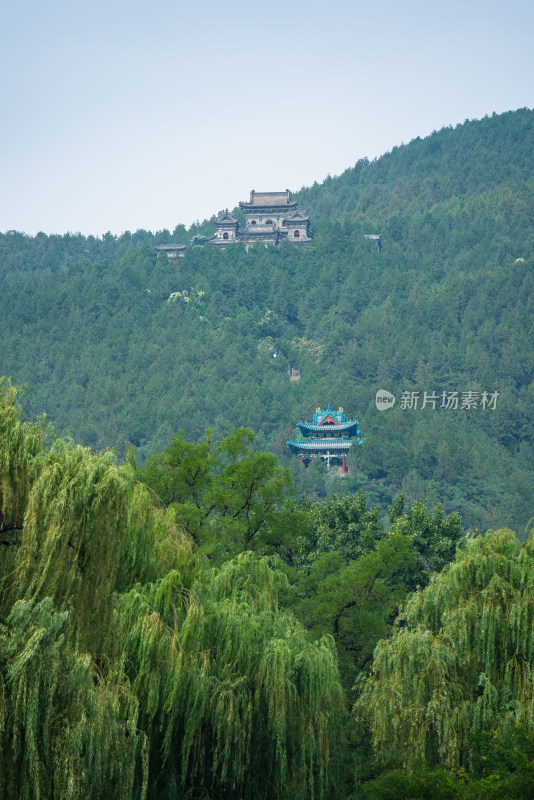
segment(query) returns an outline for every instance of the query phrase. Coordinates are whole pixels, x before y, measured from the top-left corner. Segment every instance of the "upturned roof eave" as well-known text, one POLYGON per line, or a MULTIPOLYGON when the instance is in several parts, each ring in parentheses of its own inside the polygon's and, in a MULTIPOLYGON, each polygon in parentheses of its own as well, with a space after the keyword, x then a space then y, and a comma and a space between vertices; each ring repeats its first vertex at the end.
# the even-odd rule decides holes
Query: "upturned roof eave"
POLYGON ((294 452, 333 452, 346 452, 351 449, 352 443, 350 440, 340 440, 333 442, 314 440, 310 442, 306 442, 289 440, 286 443, 289 448, 294 452))
POLYGON ((346 434, 352 431, 355 433, 351 434, 355 436, 361 433, 358 427, 359 423, 360 422, 351 420, 343 423, 338 423, 337 425, 327 426, 311 423, 304 421, 300 421, 296 424, 306 437, 312 433, 318 433, 339 434, 343 433, 346 434))

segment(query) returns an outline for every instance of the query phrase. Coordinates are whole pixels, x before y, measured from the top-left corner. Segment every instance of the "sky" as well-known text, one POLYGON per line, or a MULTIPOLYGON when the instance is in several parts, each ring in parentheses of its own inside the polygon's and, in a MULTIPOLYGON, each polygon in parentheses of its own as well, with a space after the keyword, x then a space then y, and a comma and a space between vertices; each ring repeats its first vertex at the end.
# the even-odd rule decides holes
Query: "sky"
POLYGON ((391 148, 438 129, 490 114, 534 105, 534 2, 530 0, 395 1, 325 0, 198 0, 185 3, 180 0, 5 0, 0 9, 0 231, 101 234, 141 229, 156 231, 182 223, 188 226, 249 198, 250 190, 269 191, 301 188, 342 172, 361 158, 376 158, 391 148))

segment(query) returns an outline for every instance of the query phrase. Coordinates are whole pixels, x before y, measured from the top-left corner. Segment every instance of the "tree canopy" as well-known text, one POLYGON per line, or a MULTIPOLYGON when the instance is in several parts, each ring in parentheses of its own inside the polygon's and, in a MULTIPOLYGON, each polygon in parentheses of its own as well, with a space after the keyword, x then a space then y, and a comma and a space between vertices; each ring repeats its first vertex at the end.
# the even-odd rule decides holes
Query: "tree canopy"
POLYGON ((532 672, 534 655, 533 557, 534 540, 530 539, 521 549, 513 533, 505 530, 470 539, 451 564, 422 591, 409 597, 398 622, 397 631, 391 640, 379 643, 375 652, 372 668, 357 705, 360 714, 368 719, 377 751, 386 761, 409 766, 443 764, 450 767, 473 766, 473 737, 499 729, 532 725, 534 704, 532 672))
MULTIPOLYGON (((196 793, 216 798, 283 797, 330 799, 340 779, 339 738, 345 707, 332 636, 314 641, 291 613, 280 610, 278 595, 287 578, 251 552, 242 552, 214 568, 178 523, 180 508, 160 508, 153 492, 137 483, 130 463, 118 464, 112 454, 95 455, 85 448, 57 440, 46 445, 44 425, 24 423, 14 387, 4 382, 0 410, 2 544, 9 556, 3 562, 0 628, 0 787, 6 796, 23 799, 64 800, 112 796, 126 800, 164 797, 172 800, 196 793)), ((218 477, 225 489, 235 484, 234 524, 236 541, 243 536, 240 465, 249 457, 240 431, 216 450, 224 460, 218 477)), ((250 464, 266 507, 270 507, 270 489, 262 490, 276 472, 271 461, 259 458, 250 464)))

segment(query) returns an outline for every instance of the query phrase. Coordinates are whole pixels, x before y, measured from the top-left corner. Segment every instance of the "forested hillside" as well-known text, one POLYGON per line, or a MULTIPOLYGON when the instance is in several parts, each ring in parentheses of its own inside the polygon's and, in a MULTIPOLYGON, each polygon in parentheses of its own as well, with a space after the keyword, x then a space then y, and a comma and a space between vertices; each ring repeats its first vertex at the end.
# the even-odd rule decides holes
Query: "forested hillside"
MULTIPOLYGON (((443 130, 399 148, 372 162, 361 161, 340 176, 296 194, 311 216, 314 239, 310 246, 245 250, 235 245, 221 253, 210 247, 190 248, 178 265, 154 254, 153 243, 188 241, 194 231, 125 234, 119 237, 29 236, 11 232, 0 235, 0 274, 3 314, 0 372, 29 387, 23 406, 32 419, 45 410, 56 430, 96 449, 134 445, 139 461, 168 445, 181 428, 194 441, 211 427, 215 440, 227 435, 234 426, 247 425, 257 433, 257 444, 291 465, 299 488, 319 497, 362 489, 385 509, 399 491, 432 505, 441 500, 447 512, 459 511, 466 525, 481 529, 509 524, 523 536, 532 512, 532 320, 534 248, 533 188, 534 111, 522 110, 443 130), (322 466, 303 471, 286 453, 285 440, 295 433, 295 422, 330 402, 359 419, 366 442, 352 458, 350 478, 330 483, 322 466), (443 392, 477 392, 477 409, 440 408, 443 392), (379 388, 391 391, 398 400, 393 410, 378 413, 374 399, 379 388), (402 392, 419 392, 418 408, 402 408, 402 392), (481 408, 482 393, 498 393, 495 408, 481 408), (424 392, 438 396, 436 407, 422 407, 424 392), (301 381, 289 383, 288 366, 300 369, 301 381), (364 234, 381 234, 381 252, 364 234)), ((197 229, 210 232, 210 222, 197 229)))

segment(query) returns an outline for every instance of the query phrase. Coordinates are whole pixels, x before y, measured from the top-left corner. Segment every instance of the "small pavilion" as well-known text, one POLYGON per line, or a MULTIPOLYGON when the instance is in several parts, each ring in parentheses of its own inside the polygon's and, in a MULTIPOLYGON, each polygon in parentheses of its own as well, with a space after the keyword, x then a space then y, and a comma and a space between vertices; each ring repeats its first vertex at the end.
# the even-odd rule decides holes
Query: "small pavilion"
POLYGON ((346 457, 355 439, 358 444, 362 445, 361 431, 357 420, 347 420, 342 407, 334 411, 329 403, 327 410, 316 409, 312 422, 300 421, 297 424, 304 439, 288 440, 287 444, 292 453, 300 456, 300 462, 306 465, 317 456, 325 460, 329 469, 332 463, 341 464, 341 473, 347 473, 346 457))

